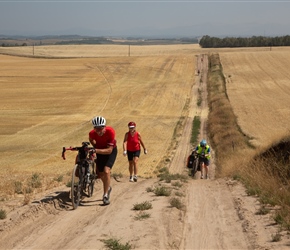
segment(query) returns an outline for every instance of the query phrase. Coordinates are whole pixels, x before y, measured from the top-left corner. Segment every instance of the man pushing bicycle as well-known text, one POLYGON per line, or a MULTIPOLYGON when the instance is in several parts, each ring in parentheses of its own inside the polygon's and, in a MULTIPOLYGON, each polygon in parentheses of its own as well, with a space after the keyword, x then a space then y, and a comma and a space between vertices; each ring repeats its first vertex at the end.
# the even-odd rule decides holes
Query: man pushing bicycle
POLYGON ((201 167, 201 179, 209 179, 209 173, 208 175, 209 169, 210 159, 211 155, 210 148, 205 139, 202 139, 202 140, 200 143, 193 152, 194 154, 195 152, 198 156, 199 163, 201 167), (204 168, 205 170, 205 176, 203 175, 204 173, 204 168))
POLYGON ((103 201, 104 205, 110 204, 110 195, 112 188, 110 185, 110 173, 116 159, 117 155, 117 148, 115 136, 115 130, 111 127, 106 125, 106 119, 100 116, 96 116, 96 117, 92 119, 92 124, 94 129, 89 132, 89 140, 95 149, 97 157, 96 162, 97 172, 103 183, 103 188, 104 192, 103 197, 103 201))

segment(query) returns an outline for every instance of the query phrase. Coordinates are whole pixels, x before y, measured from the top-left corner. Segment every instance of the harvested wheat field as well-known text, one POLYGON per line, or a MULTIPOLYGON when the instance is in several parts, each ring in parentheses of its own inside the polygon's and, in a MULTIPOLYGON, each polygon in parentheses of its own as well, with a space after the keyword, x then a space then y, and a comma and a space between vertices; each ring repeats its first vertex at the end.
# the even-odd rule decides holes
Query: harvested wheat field
POLYGON ((279 230, 270 215, 256 215, 260 205, 256 198, 247 196, 244 187, 236 181, 219 178, 215 179, 214 156, 211 163, 209 180, 200 179, 198 175, 184 183, 179 182, 165 183, 156 178, 157 170, 166 165, 171 173, 189 175, 185 166, 186 158, 192 148, 190 144, 191 128, 194 116, 200 116, 201 124, 199 139, 207 138, 206 123, 208 114, 206 81, 208 68, 207 53, 219 51, 227 81, 228 95, 243 132, 253 138, 253 144, 263 146, 287 132, 287 119, 289 98, 287 99, 289 76, 288 70, 290 49, 274 48, 271 52, 264 48, 203 50, 196 45, 163 45, 159 46, 83 46, 43 46, 19 48, 0 48, 0 82, 1 88, 0 97, 1 117, 0 160, 1 194, 0 209, 7 211, 7 217, 0 221, 0 249, 105 249, 109 240, 115 240, 134 249, 288 249, 290 240, 285 233, 281 241, 273 243, 272 236, 279 230), (107 118, 107 124, 115 128, 117 136, 118 156, 112 172, 124 176, 112 181, 111 205, 102 206, 102 183, 96 182, 94 196, 85 199, 77 209, 73 211, 70 199, 70 190, 65 184, 69 180, 74 163, 75 152, 68 152, 65 162, 61 157, 62 146, 79 146, 82 141, 87 141, 92 119, 96 114, 107 118), (148 155, 141 154, 139 162, 139 178, 137 183, 129 183, 127 159, 122 155, 122 143, 128 122, 134 120, 148 150, 148 155), (32 192, 26 192, 25 187, 35 173, 40 174, 41 186, 32 192), (171 189, 171 197, 159 196, 149 191, 162 186, 171 189), (144 202, 153 204, 149 211, 134 211, 133 206, 144 202), (15 193, 18 181, 23 183, 24 192, 15 193), (198 92, 202 94, 202 104, 197 106, 198 92), (172 198, 180 200, 180 206, 173 206, 172 198), (60 176, 65 177, 61 182, 57 181, 60 176), (273 65, 277 65, 278 70, 273 69, 273 65))
POLYGON ((220 56, 227 85, 227 92, 234 111, 238 118, 238 122, 245 134, 252 138, 251 142, 258 147, 263 147, 268 146, 272 143, 277 141, 289 134, 290 102, 290 73, 288 66, 290 63, 290 48, 275 48, 256 51, 236 51, 220 53, 220 56))
MULTIPOLYGON (((88 140, 88 132, 92 129, 91 120, 95 115, 101 115, 105 117, 108 125, 113 126, 116 130, 119 153, 118 162, 114 168, 114 172, 127 174, 127 159, 122 156, 122 144, 128 122, 132 120, 137 123, 137 128, 144 139, 150 153, 140 161, 140 175, 146 177, 151 176, 165 154, 172 138, 177 122, 188 112, 186 109, 194 82, 196 61, 194 51, 196 45, 192 47, 188 46, 171 46, 172 56, 169 48, 162 52, 162 47, 156 47, 151 55, 151 48, 137 48, 143 53, 149 53, 146 57, 139 56, 121 57, 123 49, 121 45, 117 53, 115 45, 110 49, 100 47, 100 52, 116 53, 117 57, 99 58, 81 58, 55 59, 20 57, 1 55, 1 121, 1 161, 2 175, 20 178, 35 172, 42 173, 47 176, 56 176, 71 170, 74 154, 68 154, 68 161, 62 161, 60 157, 63 146, 80 146, 81 142, 88 140)), ((56 47, 54 51, 51 46, 43 47, 41 55, 49 56, 82 57, 90 54, 94 49, 90 46, 56 47), (61 48, 64 53, 58 53, 61 48)), ((8 184, 1 182, 2 187, 8 184)), ((130 52, 134 55, 134 47, 130 52)))

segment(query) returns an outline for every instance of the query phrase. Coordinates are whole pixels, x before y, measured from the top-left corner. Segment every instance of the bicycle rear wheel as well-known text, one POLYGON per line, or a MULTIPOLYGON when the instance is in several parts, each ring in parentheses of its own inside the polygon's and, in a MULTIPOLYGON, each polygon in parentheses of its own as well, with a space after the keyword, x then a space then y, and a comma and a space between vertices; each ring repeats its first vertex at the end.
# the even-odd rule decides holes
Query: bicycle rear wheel
POLYGON ((71 198, 73 209, 75 209, 79 206, 81 197, 81 193, 82 189, 80 179, 80 170, 78 166, 78 164, 76 164, 72 172, 71 190, 71 198))
POLYGON ((95 163, 93 160, 93 163, 89 165, 90 174, 88 188, 88 195, 90 198, 93 194, 94 190, 94 186, 96 177, 95 170, 95 163))

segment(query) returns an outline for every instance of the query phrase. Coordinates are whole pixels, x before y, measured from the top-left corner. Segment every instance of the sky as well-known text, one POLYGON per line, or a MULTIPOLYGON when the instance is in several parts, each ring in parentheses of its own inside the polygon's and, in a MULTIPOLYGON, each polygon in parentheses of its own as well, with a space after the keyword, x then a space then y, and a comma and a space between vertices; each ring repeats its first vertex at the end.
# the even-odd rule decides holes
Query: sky
POLYGON ((235 0, 220 1, 216 0, 184 1, 142 0, 112 1, 108 0, 100 1, 95 0, 81 1, 72 0, 68 1, 56 0, 33 0, 29 1, 21 0, 16 1, 12 0, 0 1, 0 35, 40 36, 47 35, 69 35, 131 37, 200 37, 204 35, 215 36, 278 36, 290 35, 290 0, 286 1, 272 0, 273 1, 235 0))

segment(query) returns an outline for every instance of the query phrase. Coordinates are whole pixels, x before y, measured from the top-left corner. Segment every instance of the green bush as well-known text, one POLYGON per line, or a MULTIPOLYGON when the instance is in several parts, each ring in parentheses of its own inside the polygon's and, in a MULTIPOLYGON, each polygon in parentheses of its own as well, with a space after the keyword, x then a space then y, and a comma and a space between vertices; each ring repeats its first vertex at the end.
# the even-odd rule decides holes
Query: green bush
POLYGON ((128 250, 132 249, 132 247, 128 242, 124 245, 125 244, 121 244, 119 239, 111 238, 112 239, 102 240, 103 243, 104 241, 105 246, 107 249, 116 250, 128 250))
POLYGON ((1 209, 0 210, 0 219, 5 219, 7 216, 7 214, 5 210, 1 209))
POLYGON ((278 232, 276 234, 272 235, 272 240, 273 242, 277 242, 281 240, 282 235, 278 232))
POLYGON ((183 184, 179 181, 178 181, 171 183, 172 186, 180 188, 180 186, 181 188, 183 184))
POLYGON ((154 191, 154 194, 158 196, 170 196, 171 192, 171 190, 163 186, 159 187, 156 187, 154 191))
POLYGON ((14 183, 15 193, 20 194, 22 194, 23 193, 22 188, 22 183, 19 181, 15 181, 14 183))
POLYGON ((32 188, 40 188, 42 185, 41 181, 40 174, 36 173, 34 173, 31 178, 29 184, 32 188))
POLYGON ((170 204, 171 206, 176 208, 180 210, 183 209, 184 206, 179 198, 174 197, 170 199, 170 204))
POLYGON ((59 175, 58 177, 54 178, 54 181, 61 182, 63 181, 63 175, 59 175))
POLYGON ((136 219, 134 220, 143 220, 149 218, 150 218, 150 214, 142 211, 141 212, 137 214, 134 218, 136 219))
POLYGON ((135 204, 134 203, 133 210, 145 210, 152 209, 152 204, 150 202, 146 201, 141 203, 135 204))

